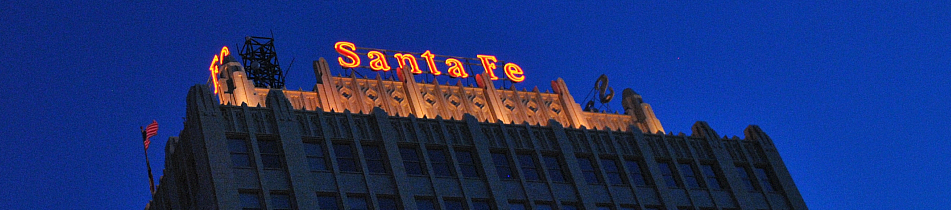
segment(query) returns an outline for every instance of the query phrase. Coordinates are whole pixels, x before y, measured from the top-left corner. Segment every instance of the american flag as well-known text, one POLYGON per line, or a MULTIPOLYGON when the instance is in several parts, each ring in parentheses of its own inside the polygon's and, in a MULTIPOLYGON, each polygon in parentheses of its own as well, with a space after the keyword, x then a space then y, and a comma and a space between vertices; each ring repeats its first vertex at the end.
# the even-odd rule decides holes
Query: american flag
POLYGON ((157 135, 158 125, 156 121, 154 119, 153 122, 146 127, 145 131, 145 135, 144 144, 145 150, 147 150, 150 144, 150 142, 149 138, 153 136, 157 135))

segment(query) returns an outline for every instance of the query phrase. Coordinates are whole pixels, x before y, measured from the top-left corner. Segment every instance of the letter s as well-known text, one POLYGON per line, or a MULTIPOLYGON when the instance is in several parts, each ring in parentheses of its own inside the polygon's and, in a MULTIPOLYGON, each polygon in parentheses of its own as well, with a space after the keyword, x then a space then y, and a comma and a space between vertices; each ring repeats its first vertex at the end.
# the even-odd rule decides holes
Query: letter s
POLYGON ((360 59, 355 52, 356 48, 354 44, 349 42, 338 42, 333 46, 337 52, 351 60, 350 62, 346 62, 343 57, 338 57, 338 61, 340 65, 344 68, 357 68, 360 64, 360 59))

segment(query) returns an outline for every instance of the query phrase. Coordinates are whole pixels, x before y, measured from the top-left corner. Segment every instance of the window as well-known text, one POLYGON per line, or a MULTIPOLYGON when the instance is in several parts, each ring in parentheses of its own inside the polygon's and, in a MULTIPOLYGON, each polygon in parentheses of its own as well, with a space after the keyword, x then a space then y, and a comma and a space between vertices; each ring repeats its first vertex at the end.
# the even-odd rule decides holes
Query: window
POLYGON ((535 210, 553 210, 552 205, 547 203, 536 203, 535 208, 535 210))
POLYGON ((267 140, 259 140, 258 145, 260 150, 262 163, 264 169, 281 169, 283 168, 281 147, 279 141, 267 140))
POLYGON ((756 167, 755 170, 756 175, 759 180, 759 183, 764 191, 770 192, 775 191, 776 188, 772 181, 772 178, 765 168, 761 167, 756 167))
POLYGON ((241 203, 241 208, 244 210, 259 210, 263 209, 261 203, 261 198, 259 194, 260 193, 249 191, 245 191, 243 192, 239 192, 239 196, 241 203))
POLYGON ((326 162, 324 149, 320 144, 313 142, 304 142, 304 149, 311 170, 320 171, 327 171, 328 169, 326 162))
POLYGON ((538 173, 537 169, 538 167, 532 155, 526 154, 518 154, 517 157, 522 170, 522 174, 525 180, 532 181, 540 181, 541 179, 538 173))
POLYGON ((431 198, 416 198, 416 200, 417 210, 436 210, 435 203, 431 198))
POLYGON ((746 167, 740 166, 736 166, 736 170, 738 174, 741 178, 744 184, 745 189, 749 191, 755 191, 755 189, 752 180, 748 171, 746 167))
POLYGON ((621 171, 618 166, 616 160, 612 159, 602 158, 601 161, 602 166, 606 174, 606 177, 611 185, 621 185, 626 184, 626 181, 622 178, 621 171))
POLYGON ((564 175, 564 173, 560 159, 558 157, 551 155, 542 156, 546 167, 548 171, 549 179, 553 182, 565 182, 567 181, 564 175))
POLYGON ((245 168, 249 168, 252 166, 252 162, 250 158, 250 151, 247 142, 243 139, 228 139, 228 143, 232 162, 234 167, 245 168))
POLYGON ((454 170, 453 170, 448 157, 444 149, 438 149, 435 148, 431 149, 427 149, 430 161, 434 171, 434 175, 438 176, 442 176, 446 177, 455 175, 454 170))
POLYGON ((621 210, 634 210, 636 209, 636 205, 630 204, 622 204, 620 208, 618 209, 621 210))
POLYGON ((648 184, 646 177, 642 170, 640 162, 633 160, 625 160, 625 164, 627 168, 629 175, 633 182, 636 186, 647 186, 648 184))
POLYGON ((715 171, 712 165, 707 164, 703 164, 702 166, 701 164, 701 172, 703 175, 706 182, 708 188, 716 190, 718 190, 722 189, 720 179, 718 175, 715 171))
POLYGON ((679 185, 673 174, 670 164, 663 162, 659 162, 658 165, 661 171, 661 173, 665 181, 667 187, 670 188, 679 188, 679 185))
POLYGON ((426 175, 426 172, 424 164, 417 151, 415 148, 401 147, 400 150, 401 156, 403 160, 403 164, 407 174, 412 175, 426 175))
POLYGON ((319 209, 324 210, 336 210, 340 209, 338 204, 337 197, 332 195, 326 194, 328 195, 318 195, 318 201, 319 209))
POLYGON ((503 153, 492 153, 492 158, 498 174, 499 178, 504 180, 507 179, 516 179, 516 178, 510 165, 507 154, 503 153))
POLYGON ((350 210, 368 210, 367 200, 365 196, 359 195, 348 195, 347 202, 348 206, 350 210))
POLYGON ((333 144, 334 150, 340 171, 345 172, 361 172, 360 168, 362 168, 357 160, 355 152, 350 144, 333 144))
POLYGON ((578 204, 572 203, 563 203, 561 209, 562 210, 577 210, 579 209, 578 204))
POLYGON ((448 198, 444 200, 445 207, 447 207, 443 210, 463 210, 465 209, 465 205, 463 201, 460 199, 448 199, 448 198))
POLYGON ((480 175, 475 157, 471 151, 463 150, 456 150, 455 155, 463 176, 469 178, 477 178, 481 177, 480 175))
POLYGON ((473 199, 472 203, 473 207, 473 210, 492 210, 494 209, 488 200, 484 200, 484 199, 479 200, 473 199))
POLYGON ((389 196, 379 195, 377 199, 379 204, 380 210, 399 210, 399 204, 395 198, 395 196, 389 196))
POLYGON ((292 209, 292 205, 291 198, 290 194, 289 194, 285 192, 271 192, 271 202, 268 204, 275 210, 288 210, 292 209))
POLYGON ((606 204, 599 204, 596 206, 596 210, 611 210, 613 209, 610 205, 606 204))
POLYGON ((365 162, 366 160, 367 168, 369 173, 380 174, 385 174, 389 172, 386 166, 386 160, 381 149, 379 145, 364 145, 362 146, 365 162))
POLYGON ((578 161, 580 166, 580 168, 585 179, 588 184, 597 184, 601 183, 601 180, 597 173, 597 170, 589 158, 578 157, 578 161))
POLYGON ((679 165, 680 169, 684 176, 684 180, 685 180, 688 188, 694 189, 701 188, 700 184, 697 178, 697 175, 693 169, 693 167, 688 163, 682 163, 680 164, 679 165))
POLYGON ((528 209, 525 203, 517 201, 511 201, 509 204, 509 210, 524 210, 528 209))

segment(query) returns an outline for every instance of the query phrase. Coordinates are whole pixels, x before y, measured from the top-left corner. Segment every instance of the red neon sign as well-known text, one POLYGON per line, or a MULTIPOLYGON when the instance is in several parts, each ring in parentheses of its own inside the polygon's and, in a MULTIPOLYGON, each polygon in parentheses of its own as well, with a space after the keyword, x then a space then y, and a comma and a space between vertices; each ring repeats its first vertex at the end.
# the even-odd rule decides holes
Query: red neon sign
MULTIPOLYGON (((341 41, 334 44, 335 49, 341 56, 337 59, 342 68, 356 68, 360 67, 361 59, 357 53, 355 44, 341 41)), ((420 74, 424 73, 420 68, 415 54, 402 52, 393 55, 396 60, 398 65, 397 70, 400 72, 408 70, 411 74, 420 74)), ((470 73, 467 73, 465 65, 460 59, 467 60, 474 60, 475 59, 444 56, 442 57, 447 57, 444 62, 448 68, 446 71, 447 75, 454 78, 468 78, 470 73)), ((387 50, 371 50, 365 54, 370 61, 369 68, 375 71, 387 71, 391 69, 386 57, 382 52, 387 50)), ((499 67, 495 64, 499 62, 495 56, 489 55, 476 55, 481 63, 490 80, 499 80, 494 71, 499 67)), ((507 79, 515 83, 524 81, 525 77, 522 68, 514 63, 505 63, 502 69, 507 79)), ((436 76, 444 74, 437 68, 435 57, 438 56, 427 50, 423 53, 417 55, 425 61, 429 71, 428 73, 436 76)))
POLYGON ((345 56, 351 60, 350 62, 345 62, 343 57, 338 57, 338 61, 342 67, 347 68, 353 68, 358 67, 360 63, 360 59, 355 52, 356 48, 354 44, 349 42, 336 42, 335 47, 336 51, 342 55, 345 56))
POLYGON ((499 78, 495 76, 493 70, 497 68, 495 64, 497 60, 495 56, 487 55, 477 55, 477 56, 481 61, 484 68, 487 73, 488 71, 489 78, 492 80, 498 80, 499 78))
POLYGON ((434 60, 435 55, 433 54, 428 50, 427 51, 420 56, 420 57, 424 58, 427 63, 430 70, 430 73, 437 76, 442 74, 436 67, 434 60))
POLYGON ((231 55, 229 50, 225 45, 221 50, 219 54, 214 56, 213 60, 210 65, 209 70, 211 74, 212 79, 212 83, 214 86, 214 93, 217 94, 219 93, 219 81, 218 83, 219 68, 218 66, 223 64, 223 61, 225 57, 231 55))
POLYGON ((382 70, 383 71, 388 71, 391 69, 387 62, 387 61, 384 54, 378 51, 372 51, 368 52, 368 58, 370 58, 371 59, 370 64, 371 69, 378 71, 382 70))

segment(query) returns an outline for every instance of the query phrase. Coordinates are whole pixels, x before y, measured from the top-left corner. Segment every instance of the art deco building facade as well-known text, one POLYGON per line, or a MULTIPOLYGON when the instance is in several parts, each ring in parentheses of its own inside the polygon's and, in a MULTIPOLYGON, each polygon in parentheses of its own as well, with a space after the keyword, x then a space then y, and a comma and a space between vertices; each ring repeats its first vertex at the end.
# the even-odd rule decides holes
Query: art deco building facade
POLYGON ((498 89, 487 79, 483 87, 416 82, 408 72, 404 81, 331 76, 328 64, 322 59, 313 63, 318 83, 312 92, 256 88, 247 80, 242 65, 229 57, 220 67, 218 91, 203 85, 195 85, 188 93, 185 125, 179 136, 170 138, 166 146, 165 168, 158 187, 146 209, 470 209, 613 209, 722 210, 739 209, 808 209, 769 137, 755 125, 748 126, 743 139, 721 137, 704 122, 696 122, 690 136, 666 134, 651 109, 634 91, 625 90, 623 96, 624 114, 584 112, 574 100, 561 79, 551 82, 555 93, 498 89))

